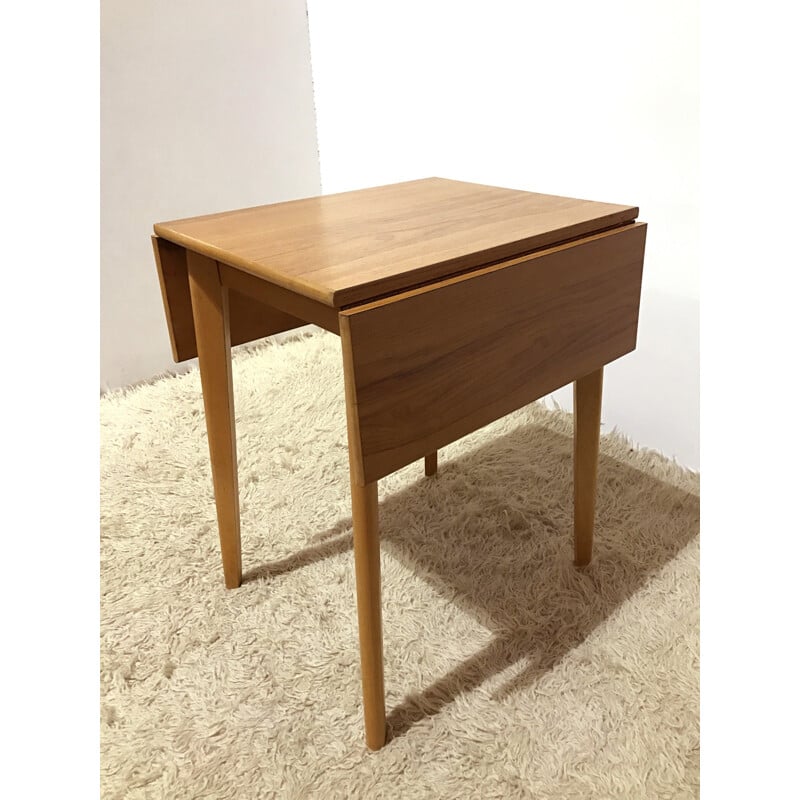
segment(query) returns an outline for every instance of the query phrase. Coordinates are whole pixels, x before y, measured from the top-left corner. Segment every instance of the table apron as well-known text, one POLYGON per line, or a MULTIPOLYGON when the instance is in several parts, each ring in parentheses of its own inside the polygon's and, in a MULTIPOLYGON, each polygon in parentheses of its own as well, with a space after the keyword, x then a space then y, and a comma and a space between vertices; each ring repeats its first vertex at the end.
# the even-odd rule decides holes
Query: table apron
MULTIPOLYGON (((194 358, 198 355, 188 278, 187 251, 184 247, 162 238, 153 236, 152 241, 174 361, 181 362, 194 358)), ((261 297, 254 297, 234 280, 229 288, 230 322, 230 340, 234 346, 306 325, 306 320, 293 314, 287 309, 271 304, 266 305, 261 297)), ((226 268, 221 264, 218 268, 224 274, 226 268)))
POLYGON ((240 269, 219 262, 220 278, 223 285, 244 295, 280 311, 298 318, 301 324, 314 324, 339 335, 338 310, 321 302, 249 274, 240 269))
POLYGON ((344 358, 348 421, 351 431, 351 465, 356 479, 361 485, 374 481, 618 358, 636 347, 646 223, 636 223, 595 235, 340 312, 339 322, 344 358))

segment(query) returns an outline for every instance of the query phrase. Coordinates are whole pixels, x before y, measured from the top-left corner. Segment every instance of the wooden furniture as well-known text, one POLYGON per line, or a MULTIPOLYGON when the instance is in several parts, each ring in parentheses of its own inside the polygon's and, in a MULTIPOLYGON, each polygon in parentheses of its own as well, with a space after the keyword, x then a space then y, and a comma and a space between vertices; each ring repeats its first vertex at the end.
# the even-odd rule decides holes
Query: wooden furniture
POLYGON ((225 583, 230 589, 240 585, 242 573, 230 346, 311 323, 341 335, 347 416, 366 744, 376 750, 385 740, 377 480, 422 457, 426 475, 436 474, 438 448, 574 380, 575 397, 574 476, 575 563, 584 566, 591 558, 603 366, 635 348, 646 225, 636 222, 637 208, 433 178, 156 224, 153 241, 174 358, 177 362, 199 356, 225 583))

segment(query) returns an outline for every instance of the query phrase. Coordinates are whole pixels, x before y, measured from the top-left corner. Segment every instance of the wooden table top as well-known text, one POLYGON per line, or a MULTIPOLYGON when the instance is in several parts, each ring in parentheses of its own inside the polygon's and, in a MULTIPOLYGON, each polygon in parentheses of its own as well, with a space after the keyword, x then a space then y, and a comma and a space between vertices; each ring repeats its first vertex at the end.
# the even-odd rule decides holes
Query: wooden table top
POLYGON ((153 229, 158 236, 338 309, 405 289, 631 221, 639 214, 636 207, 561 197, 436 178, 413 181, 238 210, 156 224, 153 229))

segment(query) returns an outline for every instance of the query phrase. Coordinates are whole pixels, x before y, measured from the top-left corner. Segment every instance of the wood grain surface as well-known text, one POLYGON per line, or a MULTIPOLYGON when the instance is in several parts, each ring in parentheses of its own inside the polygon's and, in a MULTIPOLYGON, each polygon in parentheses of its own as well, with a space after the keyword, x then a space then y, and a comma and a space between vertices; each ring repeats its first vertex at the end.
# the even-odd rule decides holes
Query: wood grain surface
MULTIPOLYGON (((185 248, 158 237, 152 237, 168 330, 174 361, 181 362, 198 356, 192 308, 187 263, 187 254, 185 248)), ((231 345, 238 345, 302 326, 305 321, 238 291, 230 290, 229 295, 231 345)))
POLYGON ((227 588, 237 588, 241 583, 241 553, 238 475, 229 318, 229 291, 220 282, 217 264, 211 259, 189 252, 188 257, 189 280, 199 355, 199 364, 206 423, 225 583, 227 588))
POLYGON ((386 730, 381 595, 381 571, 378 503, 378 487, 376 482, 362 486, 351 480, 351 493, 353 528, 353 541, 356 581, 361 670, 366 745, 372 750, 380 749, 385 743, 386 730))
POLYGON ((601 422, 603 367, 587 375, 578 377, 573 384, 573 416, 574 432, 573 436, 574 512, 574 562, 576 566, 584 566, 590 563, 592 556, 599 446, 601 422))
POLYGON ((158 236, 327 305, 340 308, 535 250, 634 220, 639 212, 636 207, 583 200, 435 178, 426 179, 155 224, 154 228, 158 236))
POLYGON ((322 303, 259 278, 241 270, 224 264, 219 265, 221 279, 224 285, 246 297, 264 304, 289 318, 302 320, 301 324, 312 323, 338 335, 339 331, 338 311, 322 303))
POLYGON ((346 384, 351 416, 351 460, 360 484, 380 479, 397 469, 635 349, 646 229, 640 222, 563 245, 341 312, 340 319, 346 384))

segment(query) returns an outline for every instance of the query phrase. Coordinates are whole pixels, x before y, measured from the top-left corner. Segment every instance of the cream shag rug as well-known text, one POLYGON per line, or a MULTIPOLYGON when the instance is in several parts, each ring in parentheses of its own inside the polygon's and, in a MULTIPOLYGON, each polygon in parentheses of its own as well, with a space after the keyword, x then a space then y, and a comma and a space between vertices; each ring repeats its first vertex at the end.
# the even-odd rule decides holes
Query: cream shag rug
POLYGON ((634 450, 613 432, 602 439, 594 564, 582 572, 571 566, 571 416, 534 404, 440 451, 439 476, 426 480, 421 461, 380 482, 386 691, 391 741, 380 753, 367 752, 363 740, 340 341, 332 334, 316 333, 279 344, 264 343, 237 352, 234 364, 245 582, 238 591, 224 590, 198 371, 102 398, 101 670, 102 782, 104 798, 690 798, 698 794, 698 478, 656 454, 634 450))

